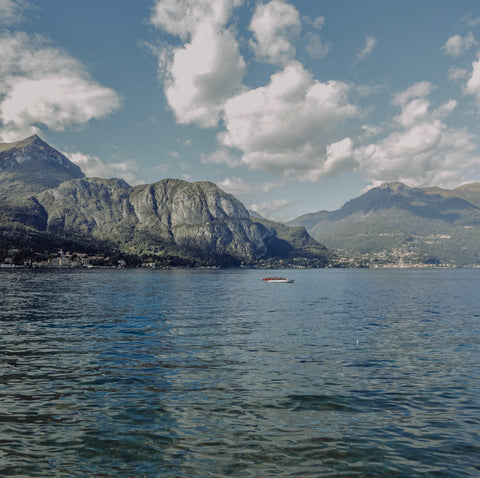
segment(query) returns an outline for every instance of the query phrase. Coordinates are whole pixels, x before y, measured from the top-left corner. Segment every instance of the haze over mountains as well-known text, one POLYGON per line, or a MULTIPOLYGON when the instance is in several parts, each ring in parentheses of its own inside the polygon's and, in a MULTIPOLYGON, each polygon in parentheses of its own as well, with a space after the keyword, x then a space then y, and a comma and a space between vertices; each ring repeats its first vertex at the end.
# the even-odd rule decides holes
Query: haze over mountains
POLYGON ((62 154, 35 135, 22 141, 0 145, 0 230, 4 255, 11 249, 22 247, 33 252, 54 246, 100 249, 162 261, 167 264, 204 265, 235 265, 242 261, 249 264, 267 260, 310 262, 323 267, 328 261, 328 250, 308 235, 303 227, 288 228, 279 224, 252 219, 242 203, 210 182, 191 183, 170 178, 150 185, 131 186, 121 179, 86 178, 82 171, 62 154))
POLYGON ((343 207, 333 212, 323 211, 304 215, 286 224, 291 225, 304 226, 312 236, 330 248, 344 250, 364 258, 367 264, 441 264, 464 265, 480 263, 480 183, 472 183, 450 190, 435 187, 425 188, 412 188, 398 182, 391 182, 372 189, 360 196, 347 202, 343 207))

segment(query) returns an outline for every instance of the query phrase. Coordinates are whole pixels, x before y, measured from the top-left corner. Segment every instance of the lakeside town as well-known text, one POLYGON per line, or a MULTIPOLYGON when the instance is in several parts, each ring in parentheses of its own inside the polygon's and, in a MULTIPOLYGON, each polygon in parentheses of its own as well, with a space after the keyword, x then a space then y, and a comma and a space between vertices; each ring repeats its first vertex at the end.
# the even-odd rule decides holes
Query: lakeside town
POLYGON ((56 253, 34 253, 29 257, 25 259, 21 259, 16 255, 21 251, 17 249, 10 249, 7 256, 0 265, 0 268, 82 268, 109 267, 122 268, 128 266, 125 260, 102 255, 90 255, 86 253, 78 252, 65 252, 61 249, 56 253))
MULTIPOLYGON (((165 264, 153 259, 129 261, 115 255, 97 254, 90 254, 83 252, 65 252, 61 249, 57 252, 35 252, 25 258, 19 249, 9 249, 6 256, 0 264, 0 269, 26 268, 73 269, 111 268, 117 269, 130 267, 139 268, 148 268, 152 269, 159 268, 182 267, 182 264, 165 264)), ((395 254, 383 252, 357 257, 352 256, 347 251, 335 251, 336 259, 332 264, 328 264, 325 268, 453 268, 460 267, 479 268, 480 265, 472 264, 461 266, 454 264, 431 261, 423 262, 414 257, 399 251, 395 254)), ((260 260, 255 266, 262 268, 282 267, 293 268, 306 268, 310 266, 303 264, 284 264, 282 260, 272 264, 260 260)), ((244 267, 243 262, 239 267, 244 267)))

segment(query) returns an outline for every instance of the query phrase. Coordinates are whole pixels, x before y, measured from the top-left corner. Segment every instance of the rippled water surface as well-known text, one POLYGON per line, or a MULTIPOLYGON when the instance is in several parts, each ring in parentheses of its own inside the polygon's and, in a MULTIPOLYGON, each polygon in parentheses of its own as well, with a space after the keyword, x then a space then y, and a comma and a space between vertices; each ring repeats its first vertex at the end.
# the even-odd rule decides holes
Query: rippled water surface
POLYGON ((431 270, 300 270, 280 272, 296 280, 293 284, 265 284, 261 280, 265 272, 255 270, 199 271, 93 270, 68 272, 0 271, 0 476, 49 477, 147 477, 372 476, 405 477, 420 476, 451 477, 480 476, 480 270, 431 270))

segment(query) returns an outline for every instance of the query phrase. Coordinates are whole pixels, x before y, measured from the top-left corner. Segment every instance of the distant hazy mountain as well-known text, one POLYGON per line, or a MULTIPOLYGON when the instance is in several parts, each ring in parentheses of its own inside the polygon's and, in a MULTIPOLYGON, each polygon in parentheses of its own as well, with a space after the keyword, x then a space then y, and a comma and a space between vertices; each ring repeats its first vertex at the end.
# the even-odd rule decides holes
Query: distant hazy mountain
POLYGON ((326 265, 328 250, 309 237, 304 228, 292 230, 292 235, 285 233, 286 226, 273 222, 266 225, 252 219, 242 203, 210 182, 189 183, 185 181, 168 179, 149 185, 131 186, 121 179, 86 178, 79 168, 37 136, 33 136, 23 141, 0 145, 0 245, 4 250, 21 245, 34 250, 47 247, 50 240, 59 245, 67 239, 77 245, 87 244, 93 248, 96 244, 130 254, 149 257, 178 256, 186 259, 201 258, 224 264, 232 264, 239 261, 250 263, 268 258, 289 259, 304 257, 307 261, 315 258, 315 265, 326 265), (309 238, 302 247, 299 237, 303 235, 309 238))
POLYGON ((367 256, 372 263, 423 263, 480 264, 480 183, 468 184, 452 190, 437 188, 411 188, 401 183, 394 182, 383 184, 348 202, 341 208, 333 212, 323 211, 302 216, 288 223, 289 226, 298 225, 306 227, 310 234, 329 248, 342 249, 358 255, 367 256))

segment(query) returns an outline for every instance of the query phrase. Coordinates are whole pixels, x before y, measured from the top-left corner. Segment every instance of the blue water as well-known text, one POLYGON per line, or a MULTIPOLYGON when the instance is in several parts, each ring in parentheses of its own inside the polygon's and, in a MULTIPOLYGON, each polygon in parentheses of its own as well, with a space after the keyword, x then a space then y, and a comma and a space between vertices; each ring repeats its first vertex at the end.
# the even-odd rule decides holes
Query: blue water
POLYGON ((256 270, 170 270, 0 271, 0 476, 23 477, 263 477, 367 477, 453 477, 480 476, 480 269, 431 269, 427 270, 296 270, 279 272, 296 280, 293 284, 265 284, 260 279, 268 273, 256 270))

